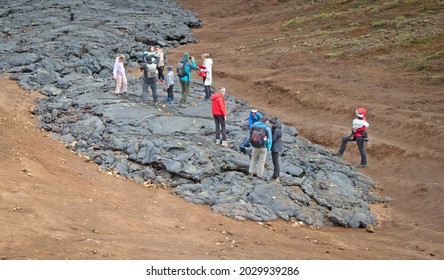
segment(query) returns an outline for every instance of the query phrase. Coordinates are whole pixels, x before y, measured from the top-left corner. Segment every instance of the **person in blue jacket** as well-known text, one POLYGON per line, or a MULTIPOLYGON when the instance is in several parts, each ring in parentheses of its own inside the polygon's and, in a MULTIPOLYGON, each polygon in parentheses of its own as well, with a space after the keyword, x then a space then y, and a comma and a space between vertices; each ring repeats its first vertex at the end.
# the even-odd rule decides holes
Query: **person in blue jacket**
POLYGON ((185 107, 186 100, 190 92, 191 71, 193 70, 197 70, 198 69, 196 63, 194 59, 194 57, 190 57, 189 53, 185 52, 181 61, 180 62, 184 64, 183 68, 186 74, 185 76, 181 77, 180 78, 180 82, 182 94, 182 99, 181 97, 180 104, 185 107))
MULTIPOLYGON (((251 159, 251 146, 249 142, 249 137, 245 137, 239 145, 239 150, 246 155, 248 155, 251 159)), ((252 109, 249 114, 248 121, 248 126, 251 130, 251 126, 261 118, 262 114, 256 109, 252 109)), ((245 120, 241 121, 244 122, 245 122, 245 120)))
POLYGON ((248 125, 251 129, 252 124, 261 119, 262 114, 256 109, 252 109, 249 115, 248 121, 248 125))
POLYGON ((268 151, 270 151, 272 146, 272 133, 270 128, 268 124, 268 116, 262 116, 260 120, 252 124, 251 130, 254 130, 256 128, 265 128, 266 134, 264 143, 263 147, 257 148, 253 146, 251 160, 249 170, 249 177, 252 178, 256 170, 258 170, 256 174, 258 178, 262 178, 264 173, 265 163, 268 151))

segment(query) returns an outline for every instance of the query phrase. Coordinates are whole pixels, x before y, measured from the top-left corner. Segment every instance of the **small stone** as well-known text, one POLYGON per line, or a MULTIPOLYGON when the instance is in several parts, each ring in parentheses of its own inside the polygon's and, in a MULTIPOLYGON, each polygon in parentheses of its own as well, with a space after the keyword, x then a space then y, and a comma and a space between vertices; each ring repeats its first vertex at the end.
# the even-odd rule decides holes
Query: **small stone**
POLYGON ((366 227, 366 231, 372 233, 376 232, 375 231, 372 225, 367 225, 366 227))

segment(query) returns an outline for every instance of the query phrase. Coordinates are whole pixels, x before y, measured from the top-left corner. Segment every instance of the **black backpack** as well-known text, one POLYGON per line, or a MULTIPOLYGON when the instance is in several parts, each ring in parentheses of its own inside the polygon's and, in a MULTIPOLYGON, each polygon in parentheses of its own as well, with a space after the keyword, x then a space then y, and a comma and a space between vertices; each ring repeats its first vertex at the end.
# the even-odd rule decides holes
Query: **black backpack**
POLYGON ((260 128, 253 126, 250 133, 249 143, 254 147, 257 148, 263 148, 265 145, 267 138, 267 134, 266 129, 265 127, 261 128, 260 128))

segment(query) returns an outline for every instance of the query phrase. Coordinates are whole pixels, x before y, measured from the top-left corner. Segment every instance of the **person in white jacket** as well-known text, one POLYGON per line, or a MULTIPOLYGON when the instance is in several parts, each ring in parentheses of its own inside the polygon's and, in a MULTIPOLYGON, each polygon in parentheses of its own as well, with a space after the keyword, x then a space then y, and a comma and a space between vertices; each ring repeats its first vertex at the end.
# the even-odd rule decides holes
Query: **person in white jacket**
POLYGON ((114 65, 113 73, 113 77, 116 81, 116 89, 115 91, 117 95, 120 94, 121 87, 123 86, 123 95, 127 95, 128 86, 127 81, 124 65, 125 57, 122 53, 120 55, 116 57, 114 65))
POLYGON ((203 64, 205 67, 206 68, 201 70, 206 72, 206 77, 204 83, 205 95, 205 99, 206 101, 210 101, 211 95, 212 75, 212 71, 213 61, 209 53, 206 53, 202 54, 203 62, 203 64))

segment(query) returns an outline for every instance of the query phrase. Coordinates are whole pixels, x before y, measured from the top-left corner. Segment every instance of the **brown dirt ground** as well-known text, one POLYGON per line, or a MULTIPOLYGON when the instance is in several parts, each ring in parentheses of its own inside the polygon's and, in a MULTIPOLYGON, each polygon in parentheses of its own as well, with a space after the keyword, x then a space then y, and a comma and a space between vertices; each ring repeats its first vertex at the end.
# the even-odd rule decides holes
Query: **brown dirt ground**
MULTIPOLYGON (((443 158, 443 84, 427 82, 422 72, 390 71, 375 63, 354 58, 326 59, 320 50, 309 52, 290 51, 281 56, 277 50, 289 49, 289 41, 277 38, 283 22, 293 17, 281 5, 300 1, 206 1, 188 0, 181 3, 198 14, 206 22, 204 27, 193 32, 200 42, 170 51, 170 61, 176 61, 184 51, 189 51, 199 62, 201 53, 210 52, 215 60, 214 72, 215 86, 225 86, 230 93, 298 128, 302 137, 336 151, 342 135, 347 134, 355 107, 366 107, 369 112, 371 142, 368 147, 369 167, 362 171, 377 182, 376 190, 382 196, 390 196, 394 201, 387 205, 371 205, 378 221, 374 234, 362 229, 330 228, 314 228, 296 223, 279 220, 264 224, 248 221, 237 221, 212 212, 210 207, 191 204, 161 188, 147 188, 128 180, 100 172, 95 164, 72 152, 40 130, 36 130, 37 120, 30 112, 39 93, 27 93, 7 77, 1 77, 0 107, 0 259, 340 259, 444 259, 443 158)), ((359 160, 356 145, 348 146, 345 158, 355 165, 359 160)))

